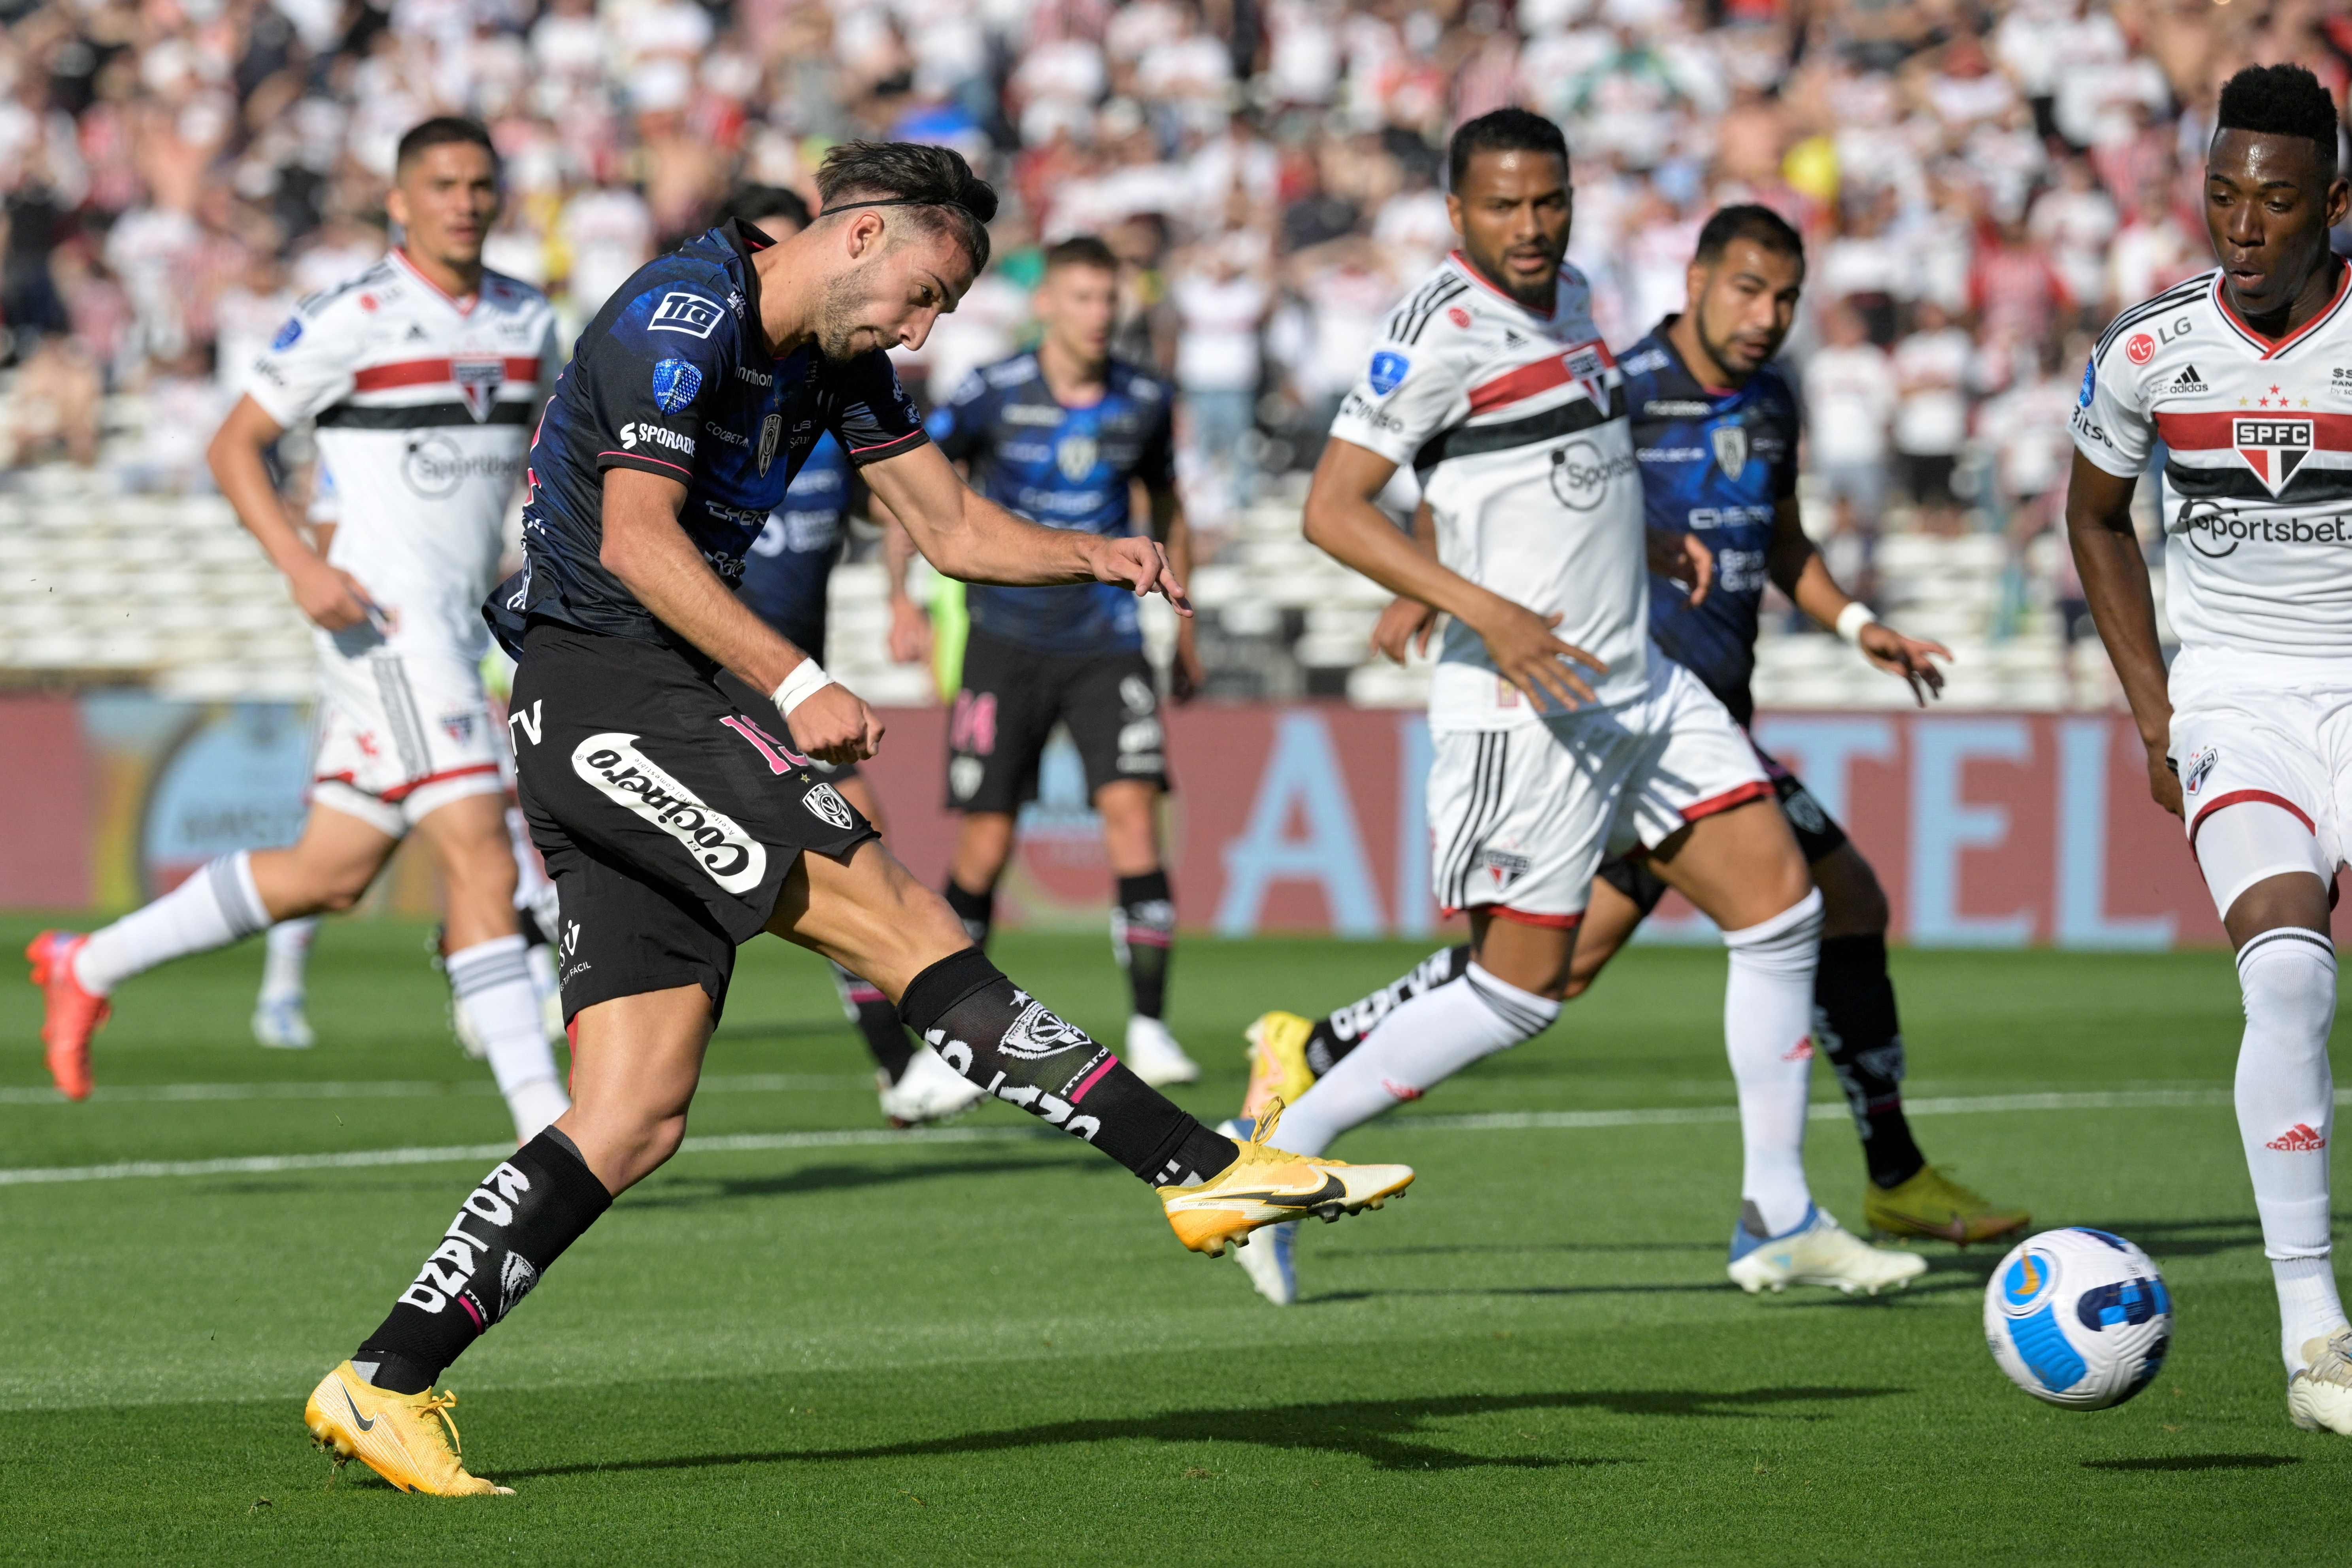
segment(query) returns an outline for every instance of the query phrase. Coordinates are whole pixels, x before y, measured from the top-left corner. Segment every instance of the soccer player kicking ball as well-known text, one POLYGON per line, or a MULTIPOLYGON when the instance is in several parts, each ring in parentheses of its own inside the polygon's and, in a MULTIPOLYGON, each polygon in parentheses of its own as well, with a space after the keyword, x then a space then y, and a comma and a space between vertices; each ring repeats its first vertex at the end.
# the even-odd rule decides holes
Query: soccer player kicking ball
MULTIPOLYGON (((1793 318, 1805 274, 1801 237, 1769 207, 1744 205, 1717 211, 1702 229, 1687 276, 1688 305, 1624 353, 1627 400, 1650 524, 1658 530, 1697 532, 1709 545, 1716 571, 1708 593, 1697 603, 1663 577, 1651 580, 1651 639, 1704 682, 1744 729, 1753 719, 1754 645, 1762 595, 1769 579, 1822 626, 1848 637, 1878 667, 1910 680, 1921 702, 1941 687, 1937 645, 1903 637, 1840 590, 1801 528, 1795 491, 1800 424, 1794 395, 1773 362, 1793 318)), ((1885 956, 1886 901, 1869 866, 1801 781, 1766 755, 1761 759, 1824 903, 1824 931, 1813 994, 1813 1037, 1843 1086, 1862 1140, 1868 1176, 1862 1210, 1873 1230, 1965 1243, 1987 1240, 2025 1226, 2029 1214, 1991 1204, 1929 1164, 1916 1144, 1900 1100, 1905 1053, 1885 956)), ((1295 1100, 1355 1048, 1400 1002, 1462 976, 1473 957, 1466 943, 1438 953, 1379 992, 1316 1021, 1285 1011, 1265 1014, 1250 1028, 1252 1077, 1244 1120, 1276 1097, 1295 1100)), ((1603 862, 1575 938, 1565 999, 1580 995, 1663 898, 1667 885, 1643 856, 1626 854, 1603 862)), ((1408 642, 1431 636, 1435 612, 1402 598, 1383 616, 1374 644, 1402 663, 1408 642)), ((1263 1294, 1281 1301, 1291 1298, 1286 1237, 1237 1253, 1263 1294)))
POLYGON ((466 121, 436 118, 401 139, 388 207, 404 237, 387 258, 347 283, 305 300, 278 333, 209 448, 213 472, 241 521, 287 577, 296 602, 315 625, 322 685, 310 813, 295 846, 221 857, 163 898, 88 936, 45 931, 27 951, 47 1001, 42 1039, 58 1089, 78 1100, 90 1092, 89 1044, 121 982, 175 958, 224 946, 280 921, 353 905, 413 829, 433 848, 446 898, 446 969, 459 1011, 483 1043, 521 1140, 532 1138, 569 1103, 551 1054, 512 901, 518 875, 507 836, 500 751, 478 665, 488 647, 478 604, 495 575, 505 517, 555 357, 553 310, 535 289, 482 268, 480 249, 500 206, 498 162, 486 131, 466 121), (273 485, 264 454, 289 426, 314 417, 321 459, 337 480, 337 525, 324 558, 302 537, 273 485))
POLYGON ((2235 952, 2246 1021, 2236 1068, 2236 1111, 2280 1308, 2288 1410, 2295 1426, 2352 1436, 2352 1335, 2332 1272, 2328 1152, 2334 1100, 2327 1043, 2336 1006, 2336 959, 2329 931, 2333 880, 2346 856, 2352 744, 2343 716, 2352 699, 2352 560, 2344 513, 2352 495, 2352 269, 2329 249, 2328 229, 2345 223, 2352 190, 2336 168, 2338 119, 2327 90, 2301 66, 2244 68, 2223 85, 2205 174, 2205 221, 2221 266, 2119 315, 2096 345, 2072 422, 2076 448, 2066 507, 2069 538, 2087 599, 2147 749, 2152 795, 2179 817, 2235 952), (2165 445, 2167 611, 2181 646, 2167 677, 2146 563, 2128 510, 2157 441, 2165 445))
POLYGON ((304 1413, 314 1436, 404 1489, 447 1494, 500 1490, 465 1470, 436 1379, 472 1342, 504 1317, 614 1199, 675 1152, 740 944, 768 930, 875 983, 946 1062, 995 1095, 1089 1142, 1154 1186, 1180 1241, 1211 1256, 1256 1226, 1378 1205, 1413 1179, 1402 1165, 1349 1166, 1223 1138, 1189 1116, 992 966, 947 906, 887 854, 871 826, 813 766, 870 757, 882 730, 873 711, 739 601, 730 583, 820 431, 829 430, 924 553, 952 576, 1027 584, 1102 582, 1181 597, 1162 552, 1148 540, 1037 528, 968 491, 927 437, 883 351, 919 345, 985 265, 994 195, 951 150, 855 142, 833 149, 817 174, 824 205, 809 227, 782 243, 730 222, 638 270, 583 331, 533 444, 524 568, 485 609, 519 663, 512 702, 520 798, 562 899, 562 984, 575 1037, 572 1108, 482 1179, 378 1327, 316 1386, 304 1413))
MULTIPOLYGON (((971 625, 949 732, 946 803, 963 816, 945 893, 976 942, 987 942, 997 884, 1014 850, 1017 811, 1036 795, 1041 756, 1057 723, 1066 725, 1081 758, 1116 884, 1111 942, 1132 994, 1124 1057, 1148 1083, 1192 1083, 1200 1072, 1162 1021, 1175 920, 1157 814, 1168 784, 1165 735, 1152 668, 1143 651, 1133 596, 1106 584, 1055 587, 975 587, 966 595, 971 625)), ((1148 498, 1150 528, 1180 579, 1190 574, 1191 542, 1173 473, 1172 386, 1151 372, 1113 358, 1108 349, 1117 305, 1118 258, 1100 239, 1079 236, 1050 247, 1034 305, 1045 333, 1040 346, 974 371, 930 418, 929 436, 985 498, 1049 527, 1121 538, 1134 531, 1132 490, 1139 482, 1148 498)), ((919 616, 894 570, 894 653, 922 657, 919 616)), ((1189 700, 1202 678, 1190 620, 1181 623, 1171 686, 1176 700, 1189 700)))
POLYGON ((1383 585, 1451 614, 1431 693, 1433 886, 1445 907, 1469 913, 1472 956, 1460 975, 1402 1004, 1359 1049, 1305 1092, 1284 1122, 1285 1137, 1313 1149, 1550 1024, 1570 987, 1578 928, 1604 857, 1640 844, 1659 876, 1717 921, 1731 952, 1724 1021, 1738 1095, 1746 1158, 1729 1271, 1749 1291, 1802 1282, 1874 1291, 1923 1272, 1924 1258, 1867 1247, 1811 1202, 1801 1163, 1822 901, 1753 748, 1720 702, 1687 670, 1649 645, 1650 570, 1691 582, 1695 602, 1706 599, 1711 552, 1690 536, 1646 530, 1623 374, 1592 328, 1586 284, 1562 263, 1571 220, 1567 146, 1551 121, 1514 108, 1467 121, 1451 142, 1448 207, 1463 246, 1397 309, 1334 425, 1306 506, 1307 537, 1383 585), (1418 468, 1437 537, 1433 559, 1372 504, 1399 464, 1418 468))

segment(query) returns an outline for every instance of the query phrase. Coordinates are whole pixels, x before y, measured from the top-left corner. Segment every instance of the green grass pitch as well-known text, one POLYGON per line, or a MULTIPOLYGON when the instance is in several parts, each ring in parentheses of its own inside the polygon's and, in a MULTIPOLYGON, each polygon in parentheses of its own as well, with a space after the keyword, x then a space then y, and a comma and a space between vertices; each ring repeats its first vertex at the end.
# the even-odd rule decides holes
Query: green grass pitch
MULTIPOLYGON (((1931 1273, 1892 1299, 1743 1298, 1722 1275, 1739 1163, 1719 1037, 1720 952, 1637 948, 1544 1038, 1488 1062, 1337 1152, 1412 1162, 1423 1178, 1408 1203, 1301 1237, 1301 1303, 1266 1308, 1234 1265, 1181 1252, 1145 1191, 1108 1163, 995 1105, 968 1121, 980 1139, 758 1145, 757 1134, 879 1126, 862 1055, 815 962, 768 942, 747 955, 691 1131, 755 1144, 686 1153, 618 1205, 509 1321, 452 1369, 468 1461, 520 1495, 454 1503, 400 1496, 353 1467, 334 1483, 299 1425, 307 1387, 377 1321, 484 1162, 0 1184, 0 1558, 31 1562, 1461 1563, 2341 1563, 2352 1553, 2331 1504, 2352 1474, 2352 1444, 2288 1426, 2274 1352, 2275 1313, 2226 1092, 2240 1025, 2226 956, 1898 955, 1922 1145, 1975 1185, 2032 1204, 2040 1224, 2097 1223, 2136 1238, 2164 1266, 2179 1309, 2174 1356, 2154 1386, 2122 1410, 2086 1415, 2041 1407, 1999 1376, 1978 1326, 1990 1252, 1928 1246, 1931 1273), (1464 1112, 1632 1109, 1693 1113, 1620 1126, 1464 1127, 1464 1112), (2155 1108, 1986 1110, 1986 1096, 2189 1090, 2155 1108)), ((63 1167, 493 1143, 508 1130, 484 1069, 456 1052, 416 927, 354 922, 323 933, 312 978, 317 1050, 263 1053, 244 1034, 257 951, 192 961, 128 985, 98 1056, 99 1100, 44 1104, 31 988, 0 988, 0 1167, 63 1167)), ((1328 1007, 1390 977, 1426 949, 1402 944, 1198 940, 1179 948, 1171 1023, 1212 1071, 1182 1099, 1203 1116, 1227 1114, 1240 1091, 1239 1029, 1264 1006, 1328 1007)), ((1122 992, 1102 940, 1007 936, 1005 969, 1087 1026, 1117 1029, 1122 992)), ((1814 1121, 1807 1153, 1818 1195, 1858 1223, 1861 1163, 1843 1119, 1814 1121)), ((0 922, 13 953, 35 922, 0 922)))

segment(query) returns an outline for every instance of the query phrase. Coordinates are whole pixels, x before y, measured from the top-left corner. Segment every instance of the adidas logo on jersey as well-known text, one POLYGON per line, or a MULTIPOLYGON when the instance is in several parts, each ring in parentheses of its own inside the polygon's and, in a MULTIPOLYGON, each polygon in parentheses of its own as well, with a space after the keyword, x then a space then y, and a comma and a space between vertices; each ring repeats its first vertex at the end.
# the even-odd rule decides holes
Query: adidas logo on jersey
POLYGON ((2174 380, 2164 389, 2168 392, 2184 394, 2201 393, 2210 390, 2192 364, 2185 367, 2174 380))

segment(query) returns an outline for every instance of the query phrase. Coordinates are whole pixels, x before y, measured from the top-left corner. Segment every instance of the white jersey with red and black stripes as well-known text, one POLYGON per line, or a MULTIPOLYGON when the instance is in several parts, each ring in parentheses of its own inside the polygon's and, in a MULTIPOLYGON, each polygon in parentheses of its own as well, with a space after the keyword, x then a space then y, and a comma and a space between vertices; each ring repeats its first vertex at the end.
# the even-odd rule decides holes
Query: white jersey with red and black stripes
POLYGON ((2076 447, 2092 464, 2120 478, 2143 473, 2158 441, 2165 450, 2166 612, 2184 647, 2306 659, 2352 658, 2352 268, 2338 260, 2333 296, 2317 316, 2283 339, 2270 340, 2247 326, 2231 307, 2219 268, 2186 282, 2120 315, 2103 336, 2085 372, 2072 426, 2076 447))
MULTIPOLYGON (((1591 320, 1589 284, 1573 267, 1563 267, 1550 313, 1534 312, 1495 288, 1455 251, 1393 311, 1329 434, 1416 469, 1436 523, 1439 558, 1452 571, 1540 614, 1559 614, 1559 637, 1606 661, 1609 674, 1588 677, 1602 704, 1612 706, 1643 699, 1650 687, 1643 493, 1627 415, 1622 375, 1591 320)), ((1449 624, 1432 685, 1431 726, 1439 731, 1499 731, 1538 721, 1543 715, 1496 671, 1477 635, 1449 624)))
POLYGON ((329 559, 357 579, 387 615, 384 639, 392 650, 474 660, 488 649, 480 604, 496 579, 505 519, 518 488, 533 425, 558 367, 553 310, 543 294, 515 279, 486 272, 478 294, 460 300, 445 295, 396 250, 358 277, 302 301, 254 367, 247 390, 263 409, 284 426, 313 418, 320 457, 337 488, 337 526, 329 559))

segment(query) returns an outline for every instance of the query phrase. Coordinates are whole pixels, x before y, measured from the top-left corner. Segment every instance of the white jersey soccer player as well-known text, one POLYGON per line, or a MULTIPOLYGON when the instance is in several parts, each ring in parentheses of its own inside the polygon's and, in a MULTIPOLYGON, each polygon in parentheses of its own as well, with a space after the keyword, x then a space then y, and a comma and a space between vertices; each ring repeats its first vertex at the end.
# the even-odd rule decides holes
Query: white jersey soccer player
POLYGON ((2279 1303, 2290 1415, 2298 1426, 2352 1435, 2352 1333, 2332 1274, 2328 1159, 2334 1098, 2326 1046, 2336 1010, 2336 960, 2329 930, 2333 883, 2352 840, 2352 268, 2328 250, 2327 229, 2344 222, 2352 194, 2336 170, 2337 121, 2330 95, 2301 67, 2245 68, 2224 85, 2205 180, 2208 229, 2222 266, 2122 313, 2102 337, 2085 371, 2072 426, 2077 454, 2068 498, 2068 527, 2084 590, 2148 751, 2153 795, 2177 815, 2236 952, 2246 1020, 2236 1071, 2236 1110, 2279 1303), (2181 646, 2168 672, 2161 658, 2147 569, 2129 516, 2133 490, 2161 442, 2167 613, 2181 646))
POLYGON ((389 206, 405 231, 402 247, 347 283, 305 300, 273 340, 211 448, 223 492, 282 572, 315 626, 321 679, 310 819, 297 846, 223 857, 163 899, 87 937, 46 931, 28 951, 47 1000, 44 1033, 52 1076, 71 1099, 89 1093, 88 1045, 118 984, 163 962, 236 941, 277 921, 350 906, 412 828, 425 827, 448 895, 447 973, 458 1009, 482 1040, 521 1138, 529 1139, 566 1108, 511 903, 516 873, 503 820, 505 738, 496 731, 478 666, 488 643, 479 607, 496 578, 506 516, 557 361, 552 307, 534 288, 480 268, 479 244, 498 209, 497 162, 486 132, 461 121, 433 120, 403 137, 389 206), (323 562, 286 516, 261 455, 288 427, 312 420, 321 462, 335 484, 333 536, 323 562))
POLYGON ((1865 1247, 1812 1204, 1801 1162, 1822 904, 1754 750, 1717 697, 1648 641, 1649 571, 1704 583, 1707 553, 1695 540, 1649 532, 1621 371, 1593 325, 1585 279, 1562 262, 1569 226, 1566 145, 1555 125, 1523 110, 1502 110, 1465 123, 1454 137, 1449 210, 1465 242, 1391 316, 1333 426, 1306 509, 1309 540, 1391 588, 1450 613, 1429 701, 1433 754, 1427 794, 1437 900, 1471 919, 1474 957, 1462 976, 1402 1004, 1290 1108, 1279 1125, 1286 1141, 1309 1150, 1550 1025, 1566 987, 1576 928, 1604 857, 1638 848, 1724 927, 1731 955, 1725 1026, 1739 1092, 1746 1158, 1729 1271, 1748 1290, 1809 1281, 1873 1290, 1911 1279, 1925 1261, 1865 1247), (1433 563, 1370 503, 1399 466, 1416 468, 1436 532, 1433 563))

